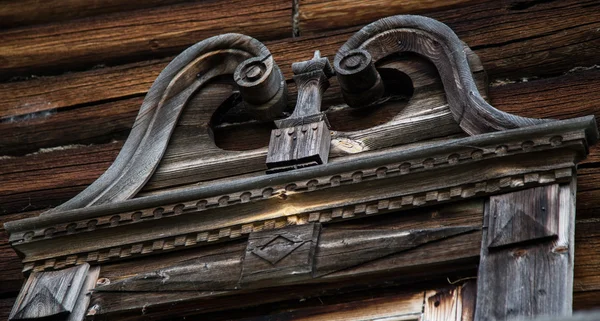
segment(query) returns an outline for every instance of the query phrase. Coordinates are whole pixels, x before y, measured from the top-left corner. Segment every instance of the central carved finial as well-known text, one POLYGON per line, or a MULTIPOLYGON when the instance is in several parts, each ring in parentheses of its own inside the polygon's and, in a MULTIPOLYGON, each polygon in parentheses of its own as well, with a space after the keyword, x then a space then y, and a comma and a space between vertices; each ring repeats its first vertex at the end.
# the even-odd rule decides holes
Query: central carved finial
POLYGON ((334 75, 333 69, 328 59, 320 57, 320 51, 315 51, 314 57, 309 60, 292 64, 293 78, 297 85, 298 91, 298 97, 295 109, 291 116, 285 119, 274 121, 279 129, 272 130, 267 158, 268 172, 279 172, 304 167, 327 163, 331 139, 328 122, 325 114, 321 112, 321 106, 323 93, 330 85, 328 79, 334 75))

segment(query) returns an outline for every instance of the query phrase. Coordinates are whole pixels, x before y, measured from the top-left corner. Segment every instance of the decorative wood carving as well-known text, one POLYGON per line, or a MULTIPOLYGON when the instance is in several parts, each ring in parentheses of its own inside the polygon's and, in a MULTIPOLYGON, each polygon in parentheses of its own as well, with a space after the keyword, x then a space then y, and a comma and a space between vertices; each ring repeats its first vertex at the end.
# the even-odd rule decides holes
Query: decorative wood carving
POLYGON ((309 279, 312 274, 317 244, 321 226, 313 223, 308 225, 292 226, 278 230, 257 232, 249 235, 247 247, 244 258, 241 278, 240 282, 242 286, 248 285, 252 286, 252 283, 258 283, 267 286, 271 284, 283 283, 282 278, 287 282, 293 283, 297 280, 309 279))
POLYGON ((572 166, 587 153, 585 144, 596 140, 594 117, 588 117, 509 131, 481 135, 407 149, 391 150, 384 154, 374 155, 355 155, 351 160, 287 172, 240 179, 117 203, 91 207, 7 223, 5 227, 11 233, 10 240, 17 249, 26 255, 25 270, 59 268, 83 262, 100 262, 137 255, 145 255, 180 247, 196 246, 201 243, 241 237, 257 229, 268 229, 311 221, 331 222, 369 215, 504 192, 525 187, 569 181, 573 174, 572 166), (136 232, 144 237, 137 243, 120 231, 136 225, 136 232), (161 220, 162 231, 158 233, 151 222, 161 220), (99 235, 101 243, 87 235, 99 235), (64 242, 70 242, 71 246, 63 247, 64 242), (192 214, 207 211, 201 216, 192 214))
POLYGON ((558 185, 552 185, 545 187, 532 188, 522 191, 494 196, 490 198, 490 214, 488 217, 488 247, 496 247, 521 243, 544 238, 556 237, 558 234, 559 216, 558 212, 558 185))
MULTIPOLYGON (((454 266, 455 261, 474 263, 480 257, 475 320, 505 320, 511 317, 571 312, 575 168, 599 137, 594 116, 559 121, 523 118, 494 109, 479 93, 486 89, 481 63, 445 24, 420 16, 394 16, 377 21, 360 30, 339 49, 332 66, 316 52, 313 59, 292 64, 298 97, 293 111, 287 108, 288 94, 285 79, 267 48, 255 39, 235 33, 213 37, 190 47, 169 64, 149 90, 131 133, 116 161, 99 179, 72 200, 39 216, 5 224, 12 245, 23 258, 24 272, 32 272, 10 317, 16 320, 62 314, 77 321, 85 311, 89 317, 109 319, 127 313, 131 319, 165 317, 164 307, 182 308, 176 316, 222 309, 290 299, 339 288, 344 284, 366 286, 467 268, 454 266), (216 146, 210 128, 228 107, 243 110, 272 130, 268 148, 243 151, 225 151, 216 146), (322 97, 335 73, 345 100, 357 116, 388 109, 398 113, 393 119, 366 130, 335 131, 330 124, 340 106, 323 106, 322 97), (477 219, 462 224, 449 220, 437 225, 418 219, 404 225, 385 225, 403 217, 406 209, 464 201, 475 204, 477 219), (408 77, 418 98, 400 108, 398 83, 409 86, 408 77), (133 271, 117 272, 114 281, 102 277, 90 298, 89 292, 104 268, 116 270, 129 263, 133 271), (48 305, 43 310, 34 309, 35 301, 48 305), (446 244, 451 255, 439 254, 446 244), (403 51, 420 55, 399 56, 403 51)), ((475 293, 471 284, 427 294, 421 302, 426 320, 472 320, 475 293)))
POLYGON ((173 60, 160 74, 148 92, 128 138, 115 161, 105 173, 84 191, 62 205, 47 212, 52 213, 95 205, 117 202, 132 198, 143 186, 157 167, 165 151, 178 117, 186 103, 196 91, 216 77, 235 73, 243 96, 247 105, 262 118, 277 116, 285 103, 285 82, 268 49, 256 39, 241 34, 225 34, 204 40, 189 48, 173 60), (245 77, 248 72, 260 69, 257 77, 253 72, 250 77, 245 77))
POLYGON ((451 227, 423 230, 399 231, 381 229, 371 230, 345 230, 325 229, 320 233, 321 225, 313 223, 300 226, 290 226, 282 229, 250 233, 244 257, 235 251, 223 256, 195 260, 147 274, 143 274, 97 288, 96 291, 119 291, 124 292, 157 291, 220 291, 293 284, 303 282, 317 283, 322 279, 329 281, 337 277, 332 273, 373 261, 391 254, 413 249, 418 246, 474 231, 477 227, 451 227))
POLYGON ((89 264, 83 264, 78 266, 59 271, 41 272, 35 272, 30 275, 18 297, 9 318, 11 320, 25 320, 49 317, 61 315, 69 315, 77 305, 80 294, 84 286, 89 268, 89 264))
POLYGON ((435 64, 442 80, 452 115, 461 128, 470 135, 475 135, 494 131, 510 129, 544 123, 549 120, 532 119, 516 116, 495 109, 482 98, 474 83, 462 42, 448 26, 436 20, 420 16, 400 15, 381 19, 364 27, 347 41, 336 54, 334 65, 337 74, 343 75, 340 79, 344 96, 349 105, 367 105, 375 103, 381 96, 381 89, 373 72, 372 63, 395 53, 408 51, 417 53, 427 58, 435 64), (360 88, 350 83, 360 83, 361 79, 366 84, 374 84, 367 88, 360 88), (369 97, 367 101, 357 100, 356 96, 369 97))

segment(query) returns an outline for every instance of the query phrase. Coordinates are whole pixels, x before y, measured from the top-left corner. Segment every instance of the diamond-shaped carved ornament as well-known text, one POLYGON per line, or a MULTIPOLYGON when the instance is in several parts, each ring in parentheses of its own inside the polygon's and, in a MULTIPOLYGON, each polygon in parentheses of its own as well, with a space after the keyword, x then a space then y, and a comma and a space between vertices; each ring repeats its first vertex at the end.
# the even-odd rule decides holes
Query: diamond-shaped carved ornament
POLYGON ((290 226, 276 230, 263 231, 250 234, 243 264, 241 284, 245 286, 252 286, 253 283, 258 282, 263 286, 267 283, 273 285, 312 278, 313 263, 320 227, 317 223, 298 226, 290 226))

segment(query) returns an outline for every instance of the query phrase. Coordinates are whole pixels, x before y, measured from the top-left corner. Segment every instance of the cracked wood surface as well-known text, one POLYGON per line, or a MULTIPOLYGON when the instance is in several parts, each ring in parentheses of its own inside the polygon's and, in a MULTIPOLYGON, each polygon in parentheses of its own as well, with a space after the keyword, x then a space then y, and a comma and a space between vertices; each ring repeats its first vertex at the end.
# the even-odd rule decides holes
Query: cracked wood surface
MULTIPOLYGON (((0 119, 0 150, 8 150, 17 157, 0 159, 0 180, 7 183, 1 193, 0 209, 2 222, 39 214, 27 211, 55 206, 69 199, 91 183, 112 163, 130 128, 141 100, 151 83, 166 64, 179 49, 159 48, 158 53, 148 49, 152 38, 142 38, 140 49, 131 49, 131 42, 124 43, 129 53, 111 60, 113 65, 94 69, 87 68, 102 62, 93 57, 85 57, 51 69, 45 68, 43 60, 32 63, 38 67, 23 69, 22 76, 48 73, 56 76, 25 79, 0 84, 0 119), (24 157, 20 155, 36 151, 40 148, 50 148, 41 153, 24 157), (111 122, 98 121, 103 117, 111 122)), ((600 71, 592 66, 600 63, 597 53, 599 46, 597 1, 490 1, 475 3, 457 1, 454 7, 439 8, 437 3, 426 3, 412 9, 447 23, 479 55, 494 85, 490 89, 491 103, 501 110, 528 117, 549 117, 562 119, 598 113, 598 91, 594 89, 600 81, 600 71)), ((382 16, 403 13, 403 8, 387 6, 386 1, 369 1, 370 6, 362 8, 364 22, 328 16, 327 7, 310 7, 314 1, 302 1, 300 20, 301 37, 292 39, 286 31, 272 41, 265 42, 289 79, 291 62, 307 57, 317 45, 325 56, 332 56, 345 40, 362 25, 382 16), (331 24, 335 29, 325 30, 324 23, 331 24)), ((595 254, 600 204, 600 176, 596 174, 599 160, 598 147, 594 147, 579 171, 577 206, 578 211, 574 303, 575 310, 597 306, 600 290, 599 263, 595 254)), ((49 15, 45 25, 36 25, 38 18, 20 17, 29 25, 3 30, 2 34, 35 34, 37 29, 44 31, 78 25, 109 26, 123 17, 136 17, 154 12, 168 12, 167 5, 156 8, 109 14, 99 8, 93 18, 85 18, 75 21, 65 14, 63 23, 49 15)), ((0 300, 0 316, 7 316, 22 278, 17 271, 21 268, 15 253, 10 260, 0 260, 2 268, 0 287, 6 298, 0 300)), ((353 9, 342 5, 348 1, 333 1, 334 7, 343 11, 353 9)), ((191 37, 179 40, 181 48, 200 39, 191 37)), ((187 8, 202 7, 203 2, 181 6, 187 8)), ((170 46, 176 43, 159 40, 159 44, 170 46)), ((228 140, 224 146, 236 146, 234 140, 228 140)), ((102 45, 112 48, 118 45, 107 42, 102 45)), ((282 18, 287 24, 290 19, 287 14, 282 18)), ((337 84, 332 84, 330 91, 335 92, 337 84)), ((0 227, 0 238, 6 236, 0 227)), ((38 10, 23 7, 18 10, 38 10)), ((259 132, 252 137, 261 137, 259 132)), ((71 56, 79 54, 77 50, 71 56)))

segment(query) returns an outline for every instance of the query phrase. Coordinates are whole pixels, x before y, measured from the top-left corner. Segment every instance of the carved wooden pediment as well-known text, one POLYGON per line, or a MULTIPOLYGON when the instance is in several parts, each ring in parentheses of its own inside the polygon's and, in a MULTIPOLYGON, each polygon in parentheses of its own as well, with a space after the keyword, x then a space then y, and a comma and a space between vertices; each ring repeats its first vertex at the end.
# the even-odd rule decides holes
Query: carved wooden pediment
MULTIPOLYGON (((95 182, 71 200, 37 217, 6 223, 12 246, 21 254, 30 285, 62 271, 72 277, 74 266, 87 267, 67 291, 70 299, 96 288, 77 302, 87 307, 79 310, 70 305, 38 317, 60 314, 79 320, 85 314, 90 318, 136 317, 195 314, 199 310, 187 304, 233 297, 234 308, 295 297, 294 291, 308 295, 342 284, 369 286, 383 282, 401 282, 400 273, 407 279, 452 270, 448 262, 480 260, 476 320, 503 320, 509 317, 569 313, 571 308, 574 199, 576 164, 587 156, 588 147, 599 138, 593 116, 564 120, 522 118, 496 109, 485 100, 485 75, 479 60, 448 26, 427 17, 395 16, 376 21, 356 33, 339 50, 332 62, 316 52, 313 58, 292 65, 293 83, 289 83, 267 48, 254 38, 238 34, 226 34, 203 40, 177 56, 157 78, 145 98, 130 135, 112 166, 95 182), (231 130, 244 146, 244 127, 260 128, 266 138, 263 147, 229 151, 218 146, 214 135, 231 130), (514 295, 506 289, 526 279, 536 283, 514 295), (547 295, 532 308, 529 293, 542 289, 547 295), (548 259, 551 252, 551 266, 533 272, 527 270, 548 259), (501 284, 493 271, 501 268, 511 280, 501 284), (339 88, 340 95, 328 96, 328 87, 339 88), (514 264, 515 257, 527 257, 530 262, 514 264), (391 114, 383 121, 368 120, 382 114, 391 114), (506 300, 505 309, 497 307, 493 300, 506 300), (279 294, 256 299, 271 289, 279 294), (169 305, 179 307, 177 311, 164 312, 169 305), (83 281, 93 275, 98 281, 83 281), (546 280, 561 275, 557 282, 546 280), (285 294, 284 287, 295 289, 285 294)), ((39 286, 25 286, 11 316, 15 321, 31 315, 32 298, 39 286)), ((217 302, 200 312, 220 310, 217 302)), ((51 289, 38 295, 59 297, 51 289)))

